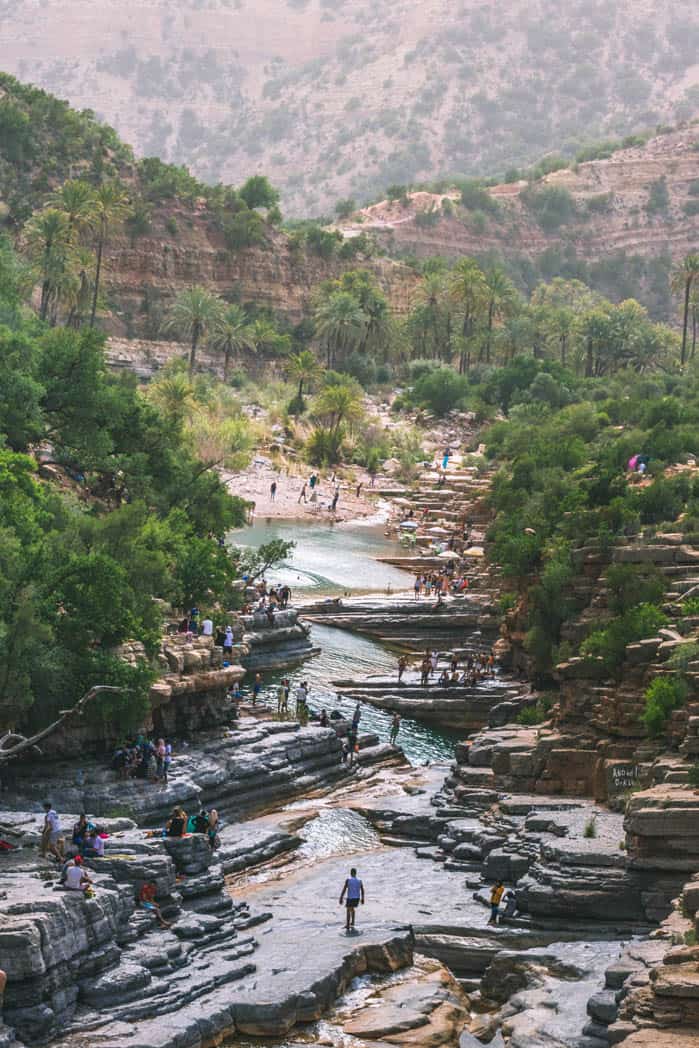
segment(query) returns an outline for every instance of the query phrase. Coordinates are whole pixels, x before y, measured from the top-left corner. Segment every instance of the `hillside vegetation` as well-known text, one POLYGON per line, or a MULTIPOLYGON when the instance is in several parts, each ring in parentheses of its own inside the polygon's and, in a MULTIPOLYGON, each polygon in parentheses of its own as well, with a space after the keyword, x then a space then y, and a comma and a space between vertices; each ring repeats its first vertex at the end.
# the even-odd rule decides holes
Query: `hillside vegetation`
POLYGON ((373 0, 186 0, 178 5, 156 0, 145 6, 132 0, 73 0, 69 8, 57 1, 18 0, 2 4, 1 40, 4 68, 102 114, 140 153, 188 163, 202 179, 239 183, 252 170, 273 171, 289 214, 328 213, 338 198, 376 196, 388 185, 442 174, 483 175, 525 165, 553 148, 571 156, 585 143, 691 117, 699 110, 699 12, 692 0, 679 0, 666 7, 643 0, 616 0, 606 3, 583 0, 514 0, 504 6, 491 0, 403 0, 397 4, 373 0))

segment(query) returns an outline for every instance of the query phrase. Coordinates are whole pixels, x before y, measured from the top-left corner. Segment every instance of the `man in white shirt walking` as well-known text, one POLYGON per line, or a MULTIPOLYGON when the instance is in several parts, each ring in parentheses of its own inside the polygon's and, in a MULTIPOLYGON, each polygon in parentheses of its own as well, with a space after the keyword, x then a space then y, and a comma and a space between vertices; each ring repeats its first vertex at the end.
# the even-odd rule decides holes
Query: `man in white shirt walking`
POLYGON ((59 816, 48 800, 43 805, 45 814, 40 849, 40 855, 46 859, 47 851, 51 852, 58 861, 62 863, 64 860, 61 844, 61 830, 59 816))
POLYGON ((201 627, 201 632, 203 636, 213 636, 213 623, 211 619, 207 617, 203 621, 201 627))

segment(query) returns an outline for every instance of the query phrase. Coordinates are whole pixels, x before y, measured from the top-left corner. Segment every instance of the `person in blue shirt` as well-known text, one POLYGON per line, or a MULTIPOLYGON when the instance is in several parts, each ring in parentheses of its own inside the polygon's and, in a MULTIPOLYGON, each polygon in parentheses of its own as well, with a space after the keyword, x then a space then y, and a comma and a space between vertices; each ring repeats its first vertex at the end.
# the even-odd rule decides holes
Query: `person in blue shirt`
POLYGON ((365 896, 363 883, 357 876, 357 871, 355 867, 350 870, 350 875, 346 880, 343 887, 339 902, 340 906, 344 902, 346 906, 346 930, 349 934, 355 927, 355 918, 356 910, 361 901, 362 906, 365 901, 365 896))

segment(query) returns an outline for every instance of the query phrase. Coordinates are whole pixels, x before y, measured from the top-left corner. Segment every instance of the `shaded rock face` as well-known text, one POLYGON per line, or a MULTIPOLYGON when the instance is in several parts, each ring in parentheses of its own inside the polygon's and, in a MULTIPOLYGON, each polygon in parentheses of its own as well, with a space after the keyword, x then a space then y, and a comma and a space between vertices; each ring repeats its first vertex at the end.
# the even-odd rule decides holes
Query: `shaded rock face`
MULTIPOLYGON (((160 649, 153 662, 160 675, 149 691, 150 711, 143 729, 148 733, 167 738, 180 737, 228 723, 233 715, 231 703, 226 700, 227 689, 245 676, 245 670, 237 660, 248 650, 244 644, 237 645, 231 659, 224 659, 222 648, 215 646, 213 637, 177 635, 163 637, 160 649)), ((124 740, 120 724, 114 722, 104 723, 101 718, 85 716, 58 730, 42 742, 42 752, 49 758, 84 757, 85 753, 103 752, 124 740)), ((117 652, 127 663, 146 659, 144 646, 136 641, 122 646, 117 652)))
POLYGON ((21 810, 40 805, 47 790, 60 811, 85 811, 99 817, 119 813, 146 824, 167 817, 175 804, 182 804, 190 813, 202 805, 219 808, 238 817, 268 808, 317 788, 330 785, 349 773, 341 761, 342 744, 334 729, 315 726, 302 727, 295 722, 278 722, 241 718, 233 729, 225 733, 200 737, 196 747, 175 749, 167 784, 151 784, 141 780, 121 781, 102 764, 83 763, 84 783, 76 785, 74 765, 42 765, 42 781, 37 782, 36 764, 18 766, 13 781, 12 806, 21 810))
POLYGON ((669 870, 680 876, 699 870, 699 793, 680 785, 664 784, 635 794, 629 800, 624 825, 630 865, 636 870, 660 871, 669 870))

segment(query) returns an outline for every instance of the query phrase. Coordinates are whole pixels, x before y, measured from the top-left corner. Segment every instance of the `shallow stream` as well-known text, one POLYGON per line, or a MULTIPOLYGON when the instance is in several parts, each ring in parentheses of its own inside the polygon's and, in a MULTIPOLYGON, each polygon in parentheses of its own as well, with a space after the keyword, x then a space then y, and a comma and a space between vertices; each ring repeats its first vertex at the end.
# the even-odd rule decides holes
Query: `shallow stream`
MULTIPOLYGON (((283 582, 292 587, 293 595, 319 596, 350 592, 354 593, 385 592, 389 586, 393 592, 410 589, 412 576, 396 568, 376 561, 375 556, 394 554, 400 547, 384 536, 382 527, 368 524, 334 525, 282 521, 255 524, 232 535, 237 544, 255 547, 279 537, 297 544, 288 562, 268 573, 268 582, 283 582)), ((283 677, 289 677, 292 689, 304 679, 310 686, 309 704, 312 711, 334 710, 351 715, 355 704, 351 700, 339 698, 332 686, 332 680, 395 672, 398 657, 378 642, 347 631, 313 624, 311 637, 322 653, 294 669, 264 674, 264 701, 276 709, 276 686, 283 677)), ((453 747, 459 736, 425 726, 406 718, 402 722, 398 741, 411 763, 448 762, 453 758, 453 747)), ((363 704, 360 732, 377 734, 383 742, 388 740, 391 718, 390 714, 363 704)))

